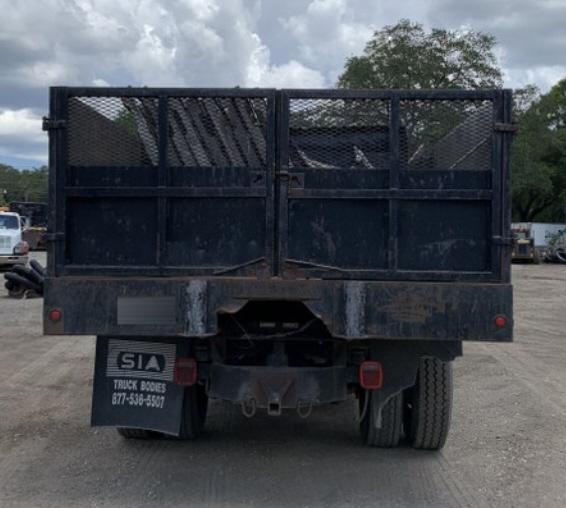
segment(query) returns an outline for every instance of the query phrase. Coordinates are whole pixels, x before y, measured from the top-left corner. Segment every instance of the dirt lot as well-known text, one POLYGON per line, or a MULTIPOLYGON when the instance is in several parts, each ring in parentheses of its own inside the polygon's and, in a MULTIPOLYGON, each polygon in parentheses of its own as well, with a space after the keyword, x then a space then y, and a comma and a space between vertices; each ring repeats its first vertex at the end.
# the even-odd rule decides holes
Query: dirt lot
POLYGON ((222 404, 213 404, 206 434, 196 443, 181 443, 165 440, 149 442, 124 442, 113 429, 90 429, 89 422, 94 338, 48 337, 41 336, 41 299, 18 301, 7 299, 2 288, 0 297, 0 506, 101 507, 132 506, 354 506, 566 506, 566 266, 547 265, 533 266, 514 266, 516 337, 515 344, 466 344, 464 356, 455 363, 456 387, 453 426, 446 448, 440 453, 417 452, 407 448, 392 450, 367 449, 358 442, 353 402, 317 411, 306 421, 290 415, 275 419, 264 416, 249 420, 222 404))

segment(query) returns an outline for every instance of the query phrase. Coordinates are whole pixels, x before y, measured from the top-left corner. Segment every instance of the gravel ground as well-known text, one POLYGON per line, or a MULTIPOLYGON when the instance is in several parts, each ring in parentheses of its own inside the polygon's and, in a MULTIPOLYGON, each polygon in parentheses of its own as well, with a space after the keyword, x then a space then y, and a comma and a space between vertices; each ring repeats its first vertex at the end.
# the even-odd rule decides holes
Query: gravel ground
POLYGON ((249 421, 222 403, 213 404, 205 435, 198 443, 183 443, 166 440, 146 442, 125 441, 112 429, 91 429, 89 423, 94 343, 93 337, 43 337, 41 333, 41 299, 12 300, 0 289, 0 507, 234 506, 277 507, 300 506, 566 506, 566 265, 514 266, 516 337, 514 344, 465 344, 465 355, 455 362, 455 406, 451 433, 445 449, 439 453, 420 452, 405 448, 391 450, 367 449, 360 444, 354 419, 354 402, 315 411, 308 421, 289 414, 277 419, 259 416, 249 421))

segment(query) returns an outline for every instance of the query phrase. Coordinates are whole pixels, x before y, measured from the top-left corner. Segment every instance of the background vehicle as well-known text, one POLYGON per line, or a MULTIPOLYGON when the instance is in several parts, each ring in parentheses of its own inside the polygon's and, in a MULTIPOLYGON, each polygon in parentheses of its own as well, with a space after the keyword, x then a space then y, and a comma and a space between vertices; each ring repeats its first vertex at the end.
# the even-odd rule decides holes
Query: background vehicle
POLYGON ((512 227, 513 237, 512 261, 517 262, 517 261, 522 262, 540 263, 540 258, 537 250, 535 246, 535 242, 534 238, 530 237, 530 230, 528 229, 518 228, 512 227))
POLYGON ((47 207, 46 203, 28 202, 12 202, 10 205, 10 211, 18 213, 24 222, 23 232, 22 234, 23 240, 27 242, 31 250, 45 250, 46 246, 45 238, 47 231, 47 207))
POLYGON ((365 443, 374 446, 397 446, 403 434, 415 448, 438 449, 444 445, 449 426, 452 395, 451 361, 462 353, 462 340, 511 341, 512 315, 509 149, 512 135, 510 91, 392 91, 215 89, 52 88, 50 116, 43 125, 50 133, 50 209, 48 273, 45 284, 44 330, 48 334, 97 335, 92 424, 117 426, 125 437, 150 438, 157 431, 188 438, 197 437, 205 421, 208 398, 232 401, 249 417, 262 410, 274 416, 290 409, 305 417, 320 405, 358 397, 360 429, 365 443))
POLYGON ((554 223, 544 223, 521 222, 512 224, 512 231, 517 231, 531 239, 538 258, 550 261, 559 261, 564 262, 560 258, 561 253, 566 251, 563 239, 566 235, 566 224, 554 223), (556 249, 558 249, 558 257, 556 254, 556 249))
POLYGON ((17 213, 7 212, 0 212, 0 269, 9 269, 16 265, 25 265, 27 262, 27 255, 29 248, 27 244, 22 241, 22 222, 20 217, 17 213))

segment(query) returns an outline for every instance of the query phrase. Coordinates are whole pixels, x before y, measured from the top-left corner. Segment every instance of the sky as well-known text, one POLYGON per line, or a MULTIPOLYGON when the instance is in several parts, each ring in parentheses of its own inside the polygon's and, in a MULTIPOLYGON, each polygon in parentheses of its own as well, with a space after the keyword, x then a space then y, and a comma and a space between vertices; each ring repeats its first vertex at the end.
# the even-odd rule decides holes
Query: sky
POLYGON ((422 23, 426 28, 471 29, 492 33, 499 41, 496 52, 505 77, 505 86, 515 88, 534 82, 544 92, 566 75, 566 0, 148 0, 0 0, 0 162, 22 168, 36 167, 47 163, 47 135, 41 131, 41 117, 47 114, 48 86, 53 85, 134 86, 224 86, 292 88, 333 87, 348 56, 360 54, 374 31, 405 18, 422 23))

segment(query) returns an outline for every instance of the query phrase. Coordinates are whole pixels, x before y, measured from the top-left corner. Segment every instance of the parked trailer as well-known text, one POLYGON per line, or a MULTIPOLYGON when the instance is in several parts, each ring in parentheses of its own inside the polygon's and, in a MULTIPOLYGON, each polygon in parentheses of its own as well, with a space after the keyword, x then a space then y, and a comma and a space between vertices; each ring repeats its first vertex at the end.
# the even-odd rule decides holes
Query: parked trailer
POLYGON ((90 88, 55 87, 50 93, 50 117, 43 122, 50 135, 50 202, 48 274, 45 283, 44 329, 46 334, 97 335, 92 424, 115 426, 127 438, 149 438, 160 432, 190 439, 197 437, 204 425, 209 398, 236 403, 247 418, 263 410, 274 417, 291 410, 305 418, 319 406, 358 397, 360 430, 365 444, 384 447, 397 446, 402 436, 417 449, 440 449, 447 439, 452 399, 452 361, 462 354, 462 341, 512 341, 510 194, 511 92, 506 90, 457 91, 90 88))
MULTIPOLYGON (((524 232, 528 238, 532 239, 538 258, 543 259, 552 260, 556 255, 555 249, 558 245, 560 256, 566 251, 566 224, 556 223, 544 223, 524 222, 512 223, 512 230, 524 232)), ((560 262, 564 260, 559 258, 560 262)))

